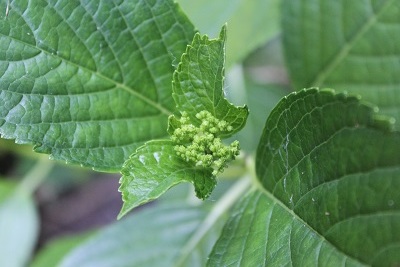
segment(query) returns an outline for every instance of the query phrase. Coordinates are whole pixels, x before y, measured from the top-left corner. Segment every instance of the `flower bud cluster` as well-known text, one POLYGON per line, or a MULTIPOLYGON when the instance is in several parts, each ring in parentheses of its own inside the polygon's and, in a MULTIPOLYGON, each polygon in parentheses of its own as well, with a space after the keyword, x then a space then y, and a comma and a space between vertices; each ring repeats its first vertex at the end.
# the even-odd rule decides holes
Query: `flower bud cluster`
POLYGON ((217 119, 209 111, 202 111, 196 114, 196 118, 200 121, 200 126, 196 126, 191 123, 188 114, 184 111, 179 121, 181 126, 175 130, 171 138, 177 144, 174 148, 178 155, 188 162, 194 162, 196 166, 209 167, 214 169, 213 174, 214 176, 225 168, 230 160, 234 160, 239 153, 239 142, 235 141, 228 145, 223 144, 221 140, 218 136, 223 132, 232 131, 233 129, 226 121, 217 119))

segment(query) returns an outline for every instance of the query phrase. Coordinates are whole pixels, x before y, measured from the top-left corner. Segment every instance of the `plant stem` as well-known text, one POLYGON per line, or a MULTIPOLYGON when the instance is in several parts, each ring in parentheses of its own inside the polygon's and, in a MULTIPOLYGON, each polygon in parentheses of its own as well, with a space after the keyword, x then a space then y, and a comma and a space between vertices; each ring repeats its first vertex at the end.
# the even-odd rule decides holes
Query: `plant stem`
POLYGON ((184 262, 194 249, 198 245, 209 230, 211 229, 218 219, 220 219, 225 213, 243 194, 250 187, 252 179, 249 176, 251 175, 246 175, 246 176, 238 180, 222 197, 212 209, 211 211, 198 228, 193 234, 184 247, 178 260, 176 266, 183 266, 184 262))
POLYGON ((44 180, 50 172, 52 168, 55 164, 46 157, 40 157, 35 164, 23 178, 18 187, 17 190, 18 193, 24 193, 30 195, 35 191, 44 180))

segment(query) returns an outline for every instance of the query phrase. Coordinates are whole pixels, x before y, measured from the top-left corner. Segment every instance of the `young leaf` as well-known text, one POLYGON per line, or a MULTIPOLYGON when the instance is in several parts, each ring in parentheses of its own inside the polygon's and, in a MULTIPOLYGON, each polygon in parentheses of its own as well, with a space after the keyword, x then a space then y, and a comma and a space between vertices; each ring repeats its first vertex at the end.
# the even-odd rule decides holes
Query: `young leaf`
MULTIPOLYGON (((283 33, 286 56, 289 70, 293 81, 297 89, 314 86, 324 86, 361 95, 366 100, 378 105, 382 113, 392 116, 400 122, 400 99, 398 95, 400 80, 400 48, 399 44, 400 40, 400 1, 393 0, 371 1, 329 1, 321 0, 297 1, 285 0, 283 6, 283 33)), ((395 127, 400 130, 400 126, 398 122, 395 127)))
POLYGON ((0 108, 0 133, 3 138, 16 139, 16 143, 33 143, 37 152, 49 153, 53 158, 109 171, 119 170, 126 159, 146 141, 167 136, 167 118, 174 110, 171 87, 171 81, 174 68, 171 63, 178 60, 195 33, 193 25, 172 0, 134 0, 130 1, 84 0, 61 0, 53 1, 37 0, 33 6, 28 0, 0 2, 0 108), (10 5, 8 15, 4 12, 8 3, 10 5))
POLYGON ((388 130, 390 126, 387 121, 377 119, 374 109, 361 103, 357 98, 333 93, 332 91, 311 89, 292 94, 284 98, 270 114, 258 147, 256 170, 262 188, 247 195, 233 213, 211 255, 210 265, 232 265, 257 263, 262 266, 321 266, 368 265, 392 266, 399 263, 400 219, 400 133, 388 130))
POLYGON ((182 57, 179 65, 173 76, 173 97, 177 105, 177 109, 181 112, 186 112, 192 121, 198 121, 195 115, 202 111, 208 111, 216 118, 225 121, 232 126, 232 130, 223 134, 225 137, 229 137, 244 127, 248 114, 248 110, 246 106, 238 108, 225 99, 223 90, 225 51, 226 27, 224 26, 221 31, 219 38, 209 40, 206 35, 202 36, 198 33, 194 36, 192 44, 188 47, 182 57))
POLYGON ((182 182, 190 182, 194 184, 197 196, 203 199, 209 196, 216 184, 215 178, 212 174, 212 168, 200 168, 189 162, 184 161, 175 151, 173 142, 168 140, 162 140, 158 141, 150 141, 140 148, 127 160, 122 169, 121 185, 119 189, 122 193, 122 199, 124 203, 119 215, 120 218, 137 206, 155 199, 160 196, 173 186, 182 182))
POLYGON ((209 196, 216 184, 216 175, 226 167, 228 162, 234 159, 239 153, 239 144, 236 140, 228 146, 222 143, 221 137, 227 137, 240 130, 245 124, 248 114, 247 107, 240 108, 233 105, 224 98, 222 88, 224 61, 224 46, 226 30, 223 26, 219 39, 211 40, 206 36, 195 35, 192 45, 188 47, 174 75, 173 88, 175 101, 181 117, 170 116, 168 131, 171 136, 171 141, 166 140, 149 142, 135 152, 126 162, 123 167, 120 189, 124 203, 119 217, 121 217, 136 206, 157 198, 173 186, 184 181, 189 181, 193 183, 198 197, 203 199, 209 196))

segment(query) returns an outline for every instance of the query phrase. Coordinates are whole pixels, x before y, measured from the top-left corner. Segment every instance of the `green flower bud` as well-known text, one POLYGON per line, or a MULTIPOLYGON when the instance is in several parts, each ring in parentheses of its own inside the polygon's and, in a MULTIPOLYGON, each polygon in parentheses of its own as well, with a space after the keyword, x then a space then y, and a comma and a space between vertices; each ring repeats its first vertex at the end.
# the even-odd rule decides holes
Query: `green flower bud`
POLYGON ((186 112, 183 112, 180 119, 181 127, 176 129, 170 138, 176 145, 174 149, 179 157, 188 162, 193 162, 195 166, 199 166, 214 169, 212 173, 215 176, 227 166, 228 162, 234 159, 239 153, 239 142, 235 141, 228 145, 223 144, 221 140, 218 136, 221 132, 228 131, 232 131, 233 129, 226 121, 217 119, 209 111, 201 111, 194 116, 200 121, 200 126, 195 126, 195 124, 190 121, 190 118, 186 112))

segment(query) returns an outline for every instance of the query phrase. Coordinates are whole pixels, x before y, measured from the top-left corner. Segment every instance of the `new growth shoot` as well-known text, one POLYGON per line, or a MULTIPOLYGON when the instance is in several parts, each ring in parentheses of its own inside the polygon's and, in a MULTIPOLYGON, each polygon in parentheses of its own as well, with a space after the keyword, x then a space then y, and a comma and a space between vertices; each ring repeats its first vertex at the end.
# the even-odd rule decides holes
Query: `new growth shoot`
POLYGON ((229 162, 235 159, 236 156, 239 155, 239 142, 235 141, 228 145, 223 144, 219 136, 224 132, 231 131, 234 129, 226 121, 217 119, 209 111, 202 111, 196 114, 196 118, 200 121, 200 125, 196 126, 190 122, 190 118, 186 112, 183 112, 181 118, 179 119, 180 127, 175 129, 171 137, 172 141, 176 143, 174 148, 178 155, 188 162, 192 162, 197 166, 205 167, 214 169, 212 173, 215 177, 218 173, 222 172, 229 162))

